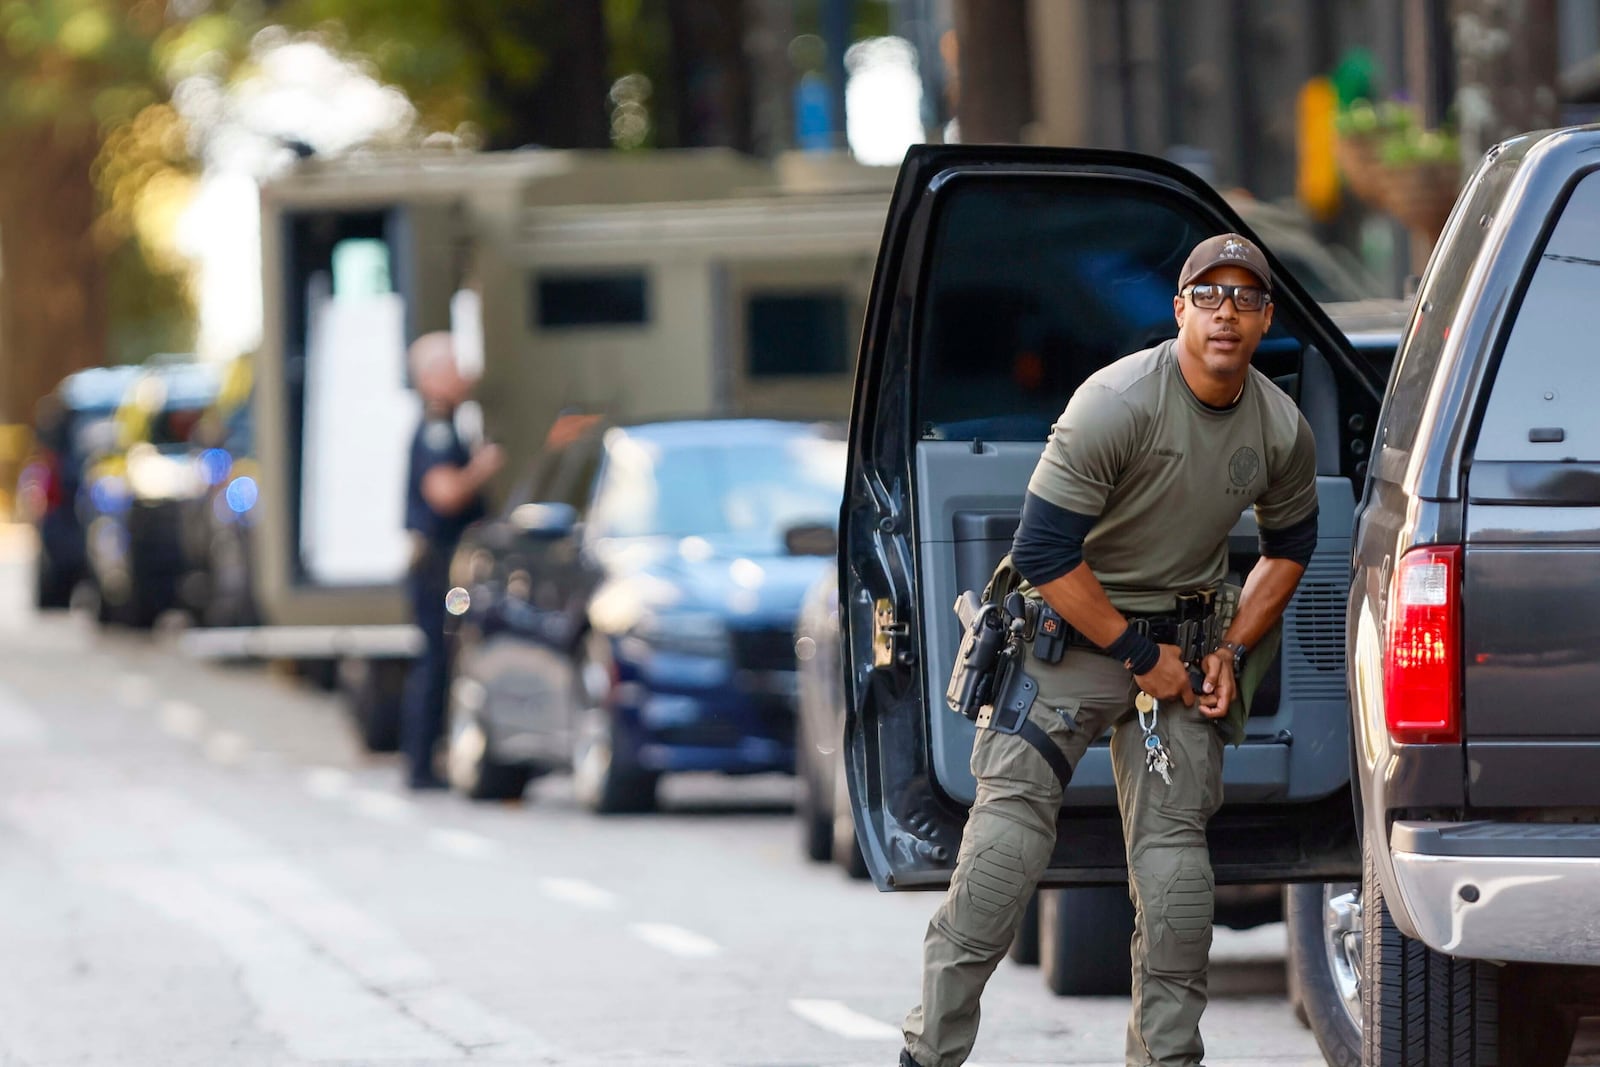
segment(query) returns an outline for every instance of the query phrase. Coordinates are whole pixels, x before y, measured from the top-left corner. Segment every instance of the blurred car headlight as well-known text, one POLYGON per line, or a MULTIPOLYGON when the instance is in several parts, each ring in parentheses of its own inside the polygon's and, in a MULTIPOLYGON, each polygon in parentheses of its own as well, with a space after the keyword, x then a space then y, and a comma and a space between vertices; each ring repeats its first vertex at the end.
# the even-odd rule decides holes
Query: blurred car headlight
POLYGON ((164 455, 152 446, 140 445, 129 450, 126 462, 126 477, 128 486, 137 500, 162 501, 198 496, 202 488, 200 473, 193 463, 164 455))
POLYGON ((651 651, 718 658, 727 658, 732 655, 728 628, 722 618, 716 614, 699 612, 661 612, 645 614, 631 629, 628 636, 649 647, 651 651))

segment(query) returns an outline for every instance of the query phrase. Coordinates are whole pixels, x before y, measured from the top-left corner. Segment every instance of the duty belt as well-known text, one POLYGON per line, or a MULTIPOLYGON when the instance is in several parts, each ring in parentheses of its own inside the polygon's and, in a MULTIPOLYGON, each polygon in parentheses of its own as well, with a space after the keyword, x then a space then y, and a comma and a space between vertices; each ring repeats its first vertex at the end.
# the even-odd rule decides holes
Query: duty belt
MULTIPOLYGON (((1216 612, 1211 590, 1179 594, 1177 608, 1174 612, 1156 613, 1123 613, 1133 628, 1156 643, 1174 645, 1179 648, 1181 657, 1186 663, 1197 664, 1208 650, 1208 634, 1212 626, 1216 612)), ((1079 632, 1069 627, 1067 643, 1069 647, 1083 648, 1104 653, 1104 649, 1079 632)))

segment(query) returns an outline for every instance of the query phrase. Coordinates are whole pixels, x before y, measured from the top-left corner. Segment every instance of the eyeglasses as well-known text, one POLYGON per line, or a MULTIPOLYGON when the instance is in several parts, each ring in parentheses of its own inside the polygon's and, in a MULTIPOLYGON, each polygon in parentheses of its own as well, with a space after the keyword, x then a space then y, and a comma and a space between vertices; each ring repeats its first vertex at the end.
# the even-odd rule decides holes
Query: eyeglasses
POLYGON ((1196 307, 1208 310, 1220 308, 1225 299, 1231 298, 1236 309, 1242 313, 1259 312, 1272 300, 1267 290, 1256 286, 1244 286, 1207 283, 1189 286, 1184 292, 1196 307))

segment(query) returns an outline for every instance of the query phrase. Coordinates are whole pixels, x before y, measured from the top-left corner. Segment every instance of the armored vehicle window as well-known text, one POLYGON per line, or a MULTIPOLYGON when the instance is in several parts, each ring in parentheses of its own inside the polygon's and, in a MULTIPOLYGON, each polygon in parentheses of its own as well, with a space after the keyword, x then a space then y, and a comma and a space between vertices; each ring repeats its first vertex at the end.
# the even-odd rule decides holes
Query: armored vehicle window
POLYGON ((579 327, 643 325, 649 321, 648 284, 643 271, 625 271, 616 273, 543 275, 535 279, 534 303, 537 325, 544 329, 579 327))
POLYGON ((750 295, 747 302, 746 350, 748 354, 748 372, 752 377, 841 374, 849 370, 848 333, 848 302, 843 292, 835 291, 759 293, 750 295))
POLYGON ((1594 352, 1591 315, 1596 292, 1600 290, 1600 173, 1591 173, 1577 184, 1543 250, 1507 336, 1474 453, 1476 459, 1516 461, 1600 460, 1600 425, 1593 412, 1594 352))
POLYGON ((1467 203, 1458 206, 1453 228, 1441 238, 1443 250, 1430 264, 1418 297, 1413 319, 1393 370, 1376 437, 1380 472, 1398 469, 1396 463, 1410 453, 1442 349, 1462 299, 1466 280, 1481 249, 1491 220, 1516 170, 1516 160, 1506 160, 1490 168, 1471 189, 1467 203))
MULTIPOLYGON (((919 421, 923 439, 1043 441, 1070 395, 1090 374, 1118 358, 1177 335, 1172 303, 1182 263, 1193 246, 1219 229, 1179 197, 1130 189, 1115 192, 1092 180, 1010 178, 974 179, 949 192, 933 227, 924 308, 914 341, 919 421)), ((1287 307, 1278 305, 1273 328, 1256 354, 1257 366, 1294 392, 1304 334, 1287 307)))

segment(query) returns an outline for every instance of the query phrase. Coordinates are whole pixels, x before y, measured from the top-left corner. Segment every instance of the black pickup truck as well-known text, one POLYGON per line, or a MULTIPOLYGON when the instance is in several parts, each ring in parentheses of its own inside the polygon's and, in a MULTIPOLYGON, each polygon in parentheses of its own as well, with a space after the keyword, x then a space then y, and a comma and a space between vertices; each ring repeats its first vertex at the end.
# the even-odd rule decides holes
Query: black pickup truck
POLYGON ((1600 127, 1523 136, 1490 151, 1461 196, 1431 261, 1387 389, 1356 529, 1347 637, 1358 807, 1363 840, 1361 985, 1366 1063, 1535 1066, 1566 1063, 1577 1018, 1600 1008, 1600 677, 1600 378, 1594 314, 1600 285, 1600 127))
MULTIPOLYGON (((1493 150, 1470 182, 1435 253, 1387 385, 1264 242, 1275 273, 1277 314, 1255 364, 1294 397, 1316 434, 1320 526, 1318 551, 1290 608, 1270 694, 1255 707, 1243 746, 1226 754, 1224 803, 1208 833, 1217 883, 1303 882, 1290 911, 1326 906, 1326 955, 1350 1011, 1312 1021, 1331 1061, 1389 1065, 1562 1064, 1579 1015, 1600 1012, 1600 923, 1586 907, 1600 898, 1600 455, 1590 307, 1600 246, 1600 127, 1519 139, 1493 150)), ((1063 400, 1095 369, 1170 334, 1172 283, 1185 252, 1209 233, 1250 230, 1214 192, 1182 169, 1148 157, 1080 150, 955 145, 910 151, 891 202, 858 359, 840 553, 847 785, 864 862, 881 890, 940 889, 949 882, 974 785, 967 768, 972 728, 940 699, 957 643, 951 605, 960 590, 980 587, 1009 542, 1024 487, 1063 400)), ((1046 886, 1125 884, 1122 844, 1106 754, 1091 748, 1065 797, 1046 886)), ((1242 575, 1255 561, 1250 515, 1233 531, 1233 566, 1242 575)))

